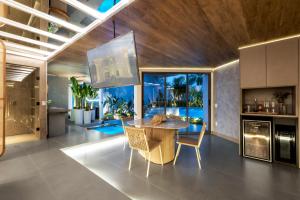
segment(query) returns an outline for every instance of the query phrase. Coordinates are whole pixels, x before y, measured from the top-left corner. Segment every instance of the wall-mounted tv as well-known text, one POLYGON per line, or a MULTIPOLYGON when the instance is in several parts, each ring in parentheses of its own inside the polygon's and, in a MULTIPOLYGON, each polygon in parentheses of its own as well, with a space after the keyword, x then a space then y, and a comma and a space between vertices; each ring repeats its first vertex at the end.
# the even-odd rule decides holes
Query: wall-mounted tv
POLYGON ((96 88, 103 88, 116 87, 130 85, 136 85, 140 84, 139 72, 137 62, 136 48, 135 43, 134 34, 132 31, 124 35, 114 39, 107 43, 94 49, 92 49, 87 52, 89 72, 90 72, 91 82, 92 86, 96 88))

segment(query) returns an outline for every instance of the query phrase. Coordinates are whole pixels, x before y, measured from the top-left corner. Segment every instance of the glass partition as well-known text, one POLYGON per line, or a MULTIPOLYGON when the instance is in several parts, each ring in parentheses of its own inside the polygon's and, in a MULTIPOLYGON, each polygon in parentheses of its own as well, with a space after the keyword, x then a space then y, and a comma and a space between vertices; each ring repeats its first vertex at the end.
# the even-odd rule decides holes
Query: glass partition
POLYGON ((188 121, 190 124, 189 128, 180 130, 180 132, 200 132, 203 121, 209 124, 209 91, 209 75, 202 73, 143 73, 143 114, 144 118, 150 118, 157 114, 163 114, 180 116, 182 120, 188 121))

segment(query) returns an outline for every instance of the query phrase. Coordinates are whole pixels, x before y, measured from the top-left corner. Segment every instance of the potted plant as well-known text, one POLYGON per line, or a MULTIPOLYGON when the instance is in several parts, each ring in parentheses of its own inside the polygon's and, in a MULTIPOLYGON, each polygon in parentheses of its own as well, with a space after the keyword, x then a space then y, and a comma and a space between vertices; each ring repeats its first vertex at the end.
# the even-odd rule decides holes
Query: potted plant
POLYGON ((92 88, 91 86, 86 84, 87 83, 83 83, 82 88, 82 93, 84 105, 84 116, 83 118, 84 124, 91 124, 91 118, 92 112, 90 108, 89 102, 88 102, 87 98, 89 95, 92 88))
POLYGON ((92 99, 90 107, 91 111, 91 120, 94 121, 95 121, 96 116, 96 112, 94 108, 94 100, 97 98, 98 94, 98 90, 89 86, 90 88, 88 95, 88 97, 91 101, 92 99))
POLYGON ((82 107, 82 100, 83 98, 82 93, 82 89, 81 85, 80 85, 75 77, 71 77, 70 82, 71 80, 71 89, 74 97, 74 101, 73 114, 74 117, 71 116, 71 118, 74 118, 75 124, 81 125, 82 123, 83 125, 83 114, 84 110, 82 107))

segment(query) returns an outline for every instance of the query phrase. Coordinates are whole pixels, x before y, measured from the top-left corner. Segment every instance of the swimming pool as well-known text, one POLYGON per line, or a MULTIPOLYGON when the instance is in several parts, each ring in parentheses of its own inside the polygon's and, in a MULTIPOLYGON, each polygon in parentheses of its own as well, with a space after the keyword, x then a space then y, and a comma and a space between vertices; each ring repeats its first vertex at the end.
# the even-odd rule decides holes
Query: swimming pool
POLYGON ((105 124, 98 127, 92 127, 87 129, 91 130, 96 131, 106 135, 112 135, 123 134, 123 129, 122 125, 121 120, 109 120, 104 122, 105 124))
POLYGON ((107 135, 111 135, 122 134, 123 132, 123 127, 119 125, 115 125, 111 126, 110 125, 101 127, 93 128, 91 129, 107 135))

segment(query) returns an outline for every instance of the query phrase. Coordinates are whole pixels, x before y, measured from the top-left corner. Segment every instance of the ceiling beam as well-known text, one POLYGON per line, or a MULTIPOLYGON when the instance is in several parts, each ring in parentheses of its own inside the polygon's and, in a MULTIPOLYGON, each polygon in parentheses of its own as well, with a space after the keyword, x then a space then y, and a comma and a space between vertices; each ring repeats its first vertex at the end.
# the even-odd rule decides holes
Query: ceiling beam
POLYGON ((12 39, 17 40, 28 43, 36 45, 41 46, 55 50, 59 48, 59 46, 43 42, 24 37, 9 33, 2 31, 0 31, 0 36, 12 39))
POLYGON ((25 30, 31 32, 41 35, 46 36, 53 39, 63 42, 68 42, 69 40, 68 38, 55 34, 45 31, 20 23, 6 18, 0 16, 0 22, 1 22, 8 25, 25 30))
POLYGON ((6 50, 6 53, 9 54, 21 56, 29 58, 31 58, 45 61, 47 60, 46 57, 36 56, 37 55, 32 55, 25 53, 18 52, 9 50, 6 50))
POLYGON ((52 53, 50 52, 36 48, 26 46, 15 43, 10 42, 6 41, 4 41, 6 47, 15 49, 27 51, 43 55, 49 55, 52 53))
MULTIPOLYGON (((90 32, 102 24, 111 17, 113 16, 135 1, 136 0, 122 0, 104 14, 103 15, 103 19, 97 19, 90 24, 90 25, 85 28, 84 32, 79 33, 77 34, 73 37, 71 39, 69 42, 63 44, 60 48, 55 51, 49 56, 47 58, 48 62, 49 61, 55 57, 55 56, 63 51, 77 41, 90 32)), ((4 1, 2 0, 0 0, 0 1, 4 1)))
POLYGON ((17 9, 22 11, 33 15, 48 21, 56 23, 78 33, 80 33, 84 31, 84 29, 78 26, 72 24, 66 21, 60 19, 56 17, 49 15, 45 13, 32 8, 23 4, 17 2, 13 0, 0 0, 0 2, 5 4, 9 6, 17 9))
POLYGON ((102 19, 104 18, 103 14, 96 10, 84 4, 79 1, 75 0, 59 0, 81 11, 97 19, 102 19))

